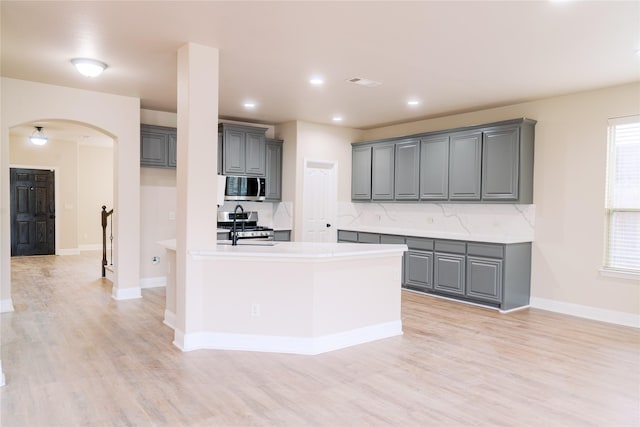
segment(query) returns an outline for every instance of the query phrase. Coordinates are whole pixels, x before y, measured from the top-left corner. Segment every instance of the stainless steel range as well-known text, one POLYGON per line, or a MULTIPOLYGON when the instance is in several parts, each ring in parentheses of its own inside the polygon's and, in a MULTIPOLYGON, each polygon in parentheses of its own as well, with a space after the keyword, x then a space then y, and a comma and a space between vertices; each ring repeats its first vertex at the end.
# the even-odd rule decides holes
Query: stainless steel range
POLYGON ((235 235, 237 239, 274 240, 274 229, 257 225, 258 221, 258 212, 254 211, 238 211, 236 208, 236 212, 217 212, 217 228, 222 229, 229 230, 229 236, 228 240, 234 240, 234 232, 233 230, 235 218, 235 235))

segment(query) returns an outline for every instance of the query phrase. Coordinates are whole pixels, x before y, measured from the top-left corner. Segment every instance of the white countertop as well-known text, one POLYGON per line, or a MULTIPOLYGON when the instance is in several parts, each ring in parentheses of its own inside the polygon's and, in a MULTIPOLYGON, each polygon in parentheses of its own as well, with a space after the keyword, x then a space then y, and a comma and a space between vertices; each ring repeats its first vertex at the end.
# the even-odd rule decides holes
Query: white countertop
POLYGON ((421 237, 437 239, 444 239, 479 242, 508 244, 532 242, 533 236, 517 235, 500 235, 478 234, 469 233, 469 234, 446 232, 427 230, 421 230, 394 228, 357 226, 339 226, 337 230, 367 232, 381 234, 387 234, 414 237, 421 237))
MULTIPOLYGON (((353 258, 396 254, 400 256, 408 249, 406 245, 383 244, 375 245, 370 245, 343 243, 282 242, 269 242, 261 241, 257 242, 243 241, 236 246, 229 245, 230 241, 218 241, 217 243, 197 250, 192 250, 188 253, 195 257, 227 257, 231 258, 243 257, 278 258, 284 259, 293 258, 300 260, 304 259, 315 260, 343 258, 353 258)), ((176 243, 175 239, 158 242, 158 244, 170 250, 176 250, 176 243)))

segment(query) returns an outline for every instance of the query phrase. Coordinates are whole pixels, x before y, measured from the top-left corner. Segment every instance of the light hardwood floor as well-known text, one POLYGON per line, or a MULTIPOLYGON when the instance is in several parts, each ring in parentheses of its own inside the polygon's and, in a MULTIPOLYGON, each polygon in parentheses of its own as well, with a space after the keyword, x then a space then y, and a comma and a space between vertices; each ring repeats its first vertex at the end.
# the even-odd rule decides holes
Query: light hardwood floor
POLYGON ((13 258, 12 263, 13 299, 16 312, 0 314, 2 366, 8 382, 1 390, 0 426, 306 426, 452 426, 483 425, 528 426, 640 426, 640 331, 633 329, 531 309, 508 314, 406 292, 403 296, 404 335, 316 356, 205 350, 183 353, 172 345, 173 331, 163 325, 164 289, 143 290, 143 299, 124 301, 111 300, 109 282, 98 278, 100 254, 86 252, 78 256, 13 258))

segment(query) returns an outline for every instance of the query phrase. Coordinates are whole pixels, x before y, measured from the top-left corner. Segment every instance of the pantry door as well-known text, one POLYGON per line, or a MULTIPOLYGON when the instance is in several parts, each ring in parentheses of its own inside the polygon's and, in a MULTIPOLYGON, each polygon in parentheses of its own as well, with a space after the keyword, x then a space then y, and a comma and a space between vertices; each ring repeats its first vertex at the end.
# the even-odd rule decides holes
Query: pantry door
POLYGON ((55 255, 55 209, 54 186, 54 171, 50 170, 10 168, 11 238, 11 256, 38 255, 55 255))
POLYGON ((337 216, 337 163, 333 161, 327 161, 305 160, 304 174, 303 221, 303 242, 336 242, 337 234, 335 221, 337 216))

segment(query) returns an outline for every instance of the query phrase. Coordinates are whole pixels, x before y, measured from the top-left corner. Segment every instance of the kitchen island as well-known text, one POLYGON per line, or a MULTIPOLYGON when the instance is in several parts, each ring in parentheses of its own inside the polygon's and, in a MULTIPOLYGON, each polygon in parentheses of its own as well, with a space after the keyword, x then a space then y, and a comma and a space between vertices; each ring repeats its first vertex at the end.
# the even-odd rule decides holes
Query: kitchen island
POLYGON ((160 242, 167 249, 170 275, 167 279, 165 323, 174 328, 174 344, 185 351, 199 349, 226 349, 307 354, 317 354, 367 342, 402 334, 401 302, 402 255, 407 249, 406 245, 372 245, 294 242, 242 242, 237 247, 224 242, 187 252, 205 285, 197 291, 175 281, 175 240, 160 242), (182 330, 185 314, 177 302, 186 298, 198 298, 203 313, 201 325, 186 331, 182 330))

